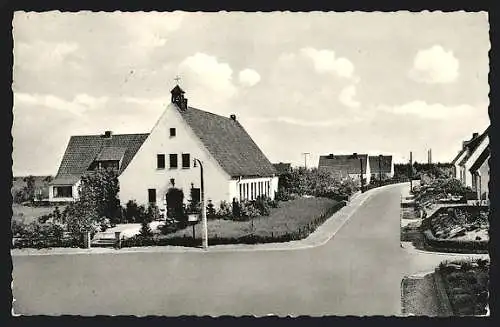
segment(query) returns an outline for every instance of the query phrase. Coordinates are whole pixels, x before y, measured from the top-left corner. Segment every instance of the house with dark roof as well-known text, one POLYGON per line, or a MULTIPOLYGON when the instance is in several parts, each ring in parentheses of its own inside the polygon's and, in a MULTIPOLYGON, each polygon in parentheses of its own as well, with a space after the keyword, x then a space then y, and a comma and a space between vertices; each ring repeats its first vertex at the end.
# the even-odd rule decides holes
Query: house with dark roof
POLYGON ((166 194, 169 188, 174 187, 183 190, 186 202, 192 193, 199 197, 201 186, 201 176, 200 161, 202 166, 205 198, 212 201, 216 205, 222 201, 243 200, 252 200, 261 195, 265 195, 273 199, 278 186, 277 172, 275 168, 239 122, 235 115, 225 117, 188 106, 184 91, 177 85, 171 90, 171 102, 150 132, 146 134, 134 134, 120 135, 107 132, 102 135, 80 136, 72 136, 62 160, 58 173, 51 185, 51 201, 70 201, 78 197, 78 186, 82 175, 99 167, 111 167, 119 172, 120 191, 119 195, 122 205, 131 200, 135 200, 139 204, 155 204, 163 211, 166 207, 166 194))
POLYGON ((369 163, 371 174, 371 180, 383 180, 392 178, 394 175, 394 164, 391 155, 379 155, 377 156, 369 156, 369 163))
POLYGON ((326 155, 321 155, 319 159, 318 168, 318 172, 325 172, 331 174, 335 179, 342 180, 350 179, 360 181, 362 176, 366 184, 370 183, 371 177, 371 168, 369 163, 367 154, 356 154, 344 155, 336 155, 332 154, 326 155))
POLYGON ((472 138, 462 143, 462 148, 455 157, 452 161, 452 163, 454 166, 454 170, 455 178, 461 181, 464 186, 469 187, 473 187, 473 176, 470 170, 472 166, 478 159, 478 158, 489 145, 489 140, 488 133, 489 127, 481 134, 477 133, 473 133, 472 138))

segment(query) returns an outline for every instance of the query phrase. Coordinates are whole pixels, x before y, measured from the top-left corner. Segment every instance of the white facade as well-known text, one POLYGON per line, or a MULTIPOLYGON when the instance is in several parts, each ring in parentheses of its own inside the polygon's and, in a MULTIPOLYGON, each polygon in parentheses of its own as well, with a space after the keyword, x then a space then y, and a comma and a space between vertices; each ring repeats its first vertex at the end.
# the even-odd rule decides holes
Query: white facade
POLYGON ((49 188, 49 202, 72 202, 78 199, 79 197, 79 189, 81 182, 82 181, 77 181, 75 184, 71 185, 50 185, 49 188), (58 194, 58 190, 59 191, 61 187, 71 187, 71 197, 63 197, 59 195, 58 194))
POLYGON ((203 167, 204 189, 205 200, 210 200, 217 206, 222 201, 232 202, 233 198, 239 200, 243 198, 239 193, 239 185, 252 183, 269 182, 268 196, 274 199, 274 193, 277 189, 277 177, 234 180, 223 169, 184 120, 178 110, 176 105, 170 103, 152 130, 150 134, 125 170, 119 175, 120 189, 119 198, 123 206, 130 200, 134 200, 139 204, 148 205, 151 191, 154 189, 156 204, 163 212, 166 208, 165 194, 172 185, 171 180, 173 180, 175 187, 183 190, 185 202, 189 200, 191 187, 201 189, 201 181, 200 166, 194 167, 194 158, 201 160, 203 167), (165 155, 165 168, 157 168, 157 155, 165 155), (177 168, 171 168, 169 158, 172 153, 177 155, 177 168), (183 168, 182 155, 189 155, 189 164, 183 168), (169 131, 175 127, 175 136, 171 136, 169 131))
POLYGON ((459 171, 459 175, 460 179, 464 186, 469 187, 473 187, 473 175, 470 171, 470 169, 477 160, 480 155, 485 149, 489 143, 489 138, 485 136, 473 153, 471 153, 469 157, 464 164, 460 167, 459 171))
POLYGON ((455 179, 461 180, 461 181, 463 180, 462 175, 463 173, 459 164, 465 157, 467 155, 467 151, 463 151, 457 159, 454 164, 454 169, 455 179))

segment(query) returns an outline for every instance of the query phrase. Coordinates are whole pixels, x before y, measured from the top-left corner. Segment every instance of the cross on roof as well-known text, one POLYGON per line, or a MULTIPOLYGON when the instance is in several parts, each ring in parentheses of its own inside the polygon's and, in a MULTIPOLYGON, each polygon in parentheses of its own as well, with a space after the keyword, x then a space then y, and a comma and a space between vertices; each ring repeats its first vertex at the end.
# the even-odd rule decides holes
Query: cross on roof
POLYGON ((178 85, 181 78, 177 75, 174 79, 175 80, 178 85))

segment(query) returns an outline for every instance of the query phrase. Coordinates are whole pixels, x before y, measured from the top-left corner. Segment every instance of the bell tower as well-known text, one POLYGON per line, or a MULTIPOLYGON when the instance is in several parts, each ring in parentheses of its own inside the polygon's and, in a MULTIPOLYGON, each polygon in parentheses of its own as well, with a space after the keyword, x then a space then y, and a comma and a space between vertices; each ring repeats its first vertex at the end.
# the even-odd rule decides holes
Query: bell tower
POLYGON ((181 79, 178 77, 175 78, 177 84, 171 91, 171 102, 177 105, 180 110, 187 110, 187 99, 184 97, 185 91, 181 89, 179 85, 178 86, 178 81, 181 79))

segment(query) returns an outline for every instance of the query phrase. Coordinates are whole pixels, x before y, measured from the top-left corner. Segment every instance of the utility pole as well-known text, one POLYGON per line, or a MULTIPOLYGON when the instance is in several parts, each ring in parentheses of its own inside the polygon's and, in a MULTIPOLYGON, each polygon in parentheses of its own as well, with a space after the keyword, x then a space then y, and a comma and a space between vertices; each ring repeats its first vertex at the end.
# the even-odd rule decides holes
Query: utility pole
POLYGON ((410 162, 409 169, 410 185, 410 195, 412 192, 413 187, 412 189, 413 170, 412 157, 412 153, 410 150, 410 162))
POLYGON ((302 154, 304 157, 304 166, 307 171, 307 156, 311 154, 309 153, 302 153, 302 154))

